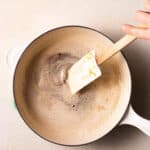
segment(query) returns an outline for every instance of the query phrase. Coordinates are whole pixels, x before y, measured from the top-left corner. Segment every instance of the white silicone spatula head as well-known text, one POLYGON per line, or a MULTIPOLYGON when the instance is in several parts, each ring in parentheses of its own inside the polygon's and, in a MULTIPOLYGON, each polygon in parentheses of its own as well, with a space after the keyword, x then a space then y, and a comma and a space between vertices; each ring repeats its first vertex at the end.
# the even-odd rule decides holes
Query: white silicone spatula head
POLYGON ((91 51, 87 54, 84 56, 69 69, 68 74, 68 79, 67 81, 68 83, 72 94, 74 94, 84 87, 88 85, 90 83, 96 79, 101 76, 101 71, 98 65, 97 66, 95 51, 93 50, 91 51))

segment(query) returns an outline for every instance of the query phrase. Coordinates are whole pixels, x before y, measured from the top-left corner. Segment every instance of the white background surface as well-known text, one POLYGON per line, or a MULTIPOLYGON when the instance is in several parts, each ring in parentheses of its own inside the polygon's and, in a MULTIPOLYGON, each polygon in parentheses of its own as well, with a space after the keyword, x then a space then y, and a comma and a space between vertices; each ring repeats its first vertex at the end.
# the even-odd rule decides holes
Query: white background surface
MULTIPOLYGON (((66 25, 82 25, 92 27, 104 33, 110 37, 115 41, 123 36, 121 29, 121 24, 129 22, 134 22, 133 19, 136 9, 143 8, 143 0, 0 0, 0 150, 25 150, 29 149, 36 150, 89 150, 135 150, 149 150, 150 144, 150 138, 144 135, 136 129, 132 127, 122 127, 114 129, 109 135, 94 143, 85 146, 75 147, 69 147, 59 146, 48 142, 40 138, 29 129, 22 120, 14 106, 14 102, 12 94, 12 75, 6 63, 6 58, 8 51, 16 47, 19 47, 25 43, 32 40, 42 33, 55 27, 66 25)), ((136 111, 140 114, 150 120, 150 78, 149 80, 150 72, 150 67, 148 66, 150 63, 150 41, 138 40, 127 48, 124 51, 130 66, 133 80, 133 92, 131 100, 136 111)))

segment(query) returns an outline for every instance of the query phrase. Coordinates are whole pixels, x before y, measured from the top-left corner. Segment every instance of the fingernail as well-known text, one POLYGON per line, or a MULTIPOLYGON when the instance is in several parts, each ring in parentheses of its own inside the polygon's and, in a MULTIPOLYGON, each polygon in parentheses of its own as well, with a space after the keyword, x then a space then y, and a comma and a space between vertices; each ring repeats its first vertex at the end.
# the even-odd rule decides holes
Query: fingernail
POLYGON ((143 10, 137 10, 136 13, 139 13, 143 10))
POLYGON ((136 13, 136 17, 143 12, 141 10, 137 10, 136 13))

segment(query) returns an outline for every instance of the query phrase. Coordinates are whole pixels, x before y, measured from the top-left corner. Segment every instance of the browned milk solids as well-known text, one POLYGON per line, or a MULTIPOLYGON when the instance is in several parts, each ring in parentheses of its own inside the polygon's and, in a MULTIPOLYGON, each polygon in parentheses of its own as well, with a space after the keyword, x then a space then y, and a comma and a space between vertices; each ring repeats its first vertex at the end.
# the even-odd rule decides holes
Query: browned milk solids
POLYGON ((47 95, 43 101, 60 101, 60 102, 65 104, 68 108, 69 109, 78 109, 78 108, 81 102, 82 103, 92 97, 90 95, 91 92, 88 93, 87 89, 75 95, 72 95, 69 89, 69 87, 66 80, 67 80, 67 71, 78 59, 78 58, 69 54, 65 53, 64 54, 60 53, 55 55, 54 55, 47 58, 47 59, 40 63, 38 65, 36 68, 34 68, 32 77, 36 79, 35 80, 33 84, 40 90, 40 92, 45 94, 46 95, 47 95))
POLYGON ((42 124, 44 124, 44 127, 47 128, 47 133, 41 128, 41 132, 49 138, 58 142, 68 142, 79 141, 83 138, 92 138, 96 132, 102 130, 112 113, 115 109, 119 99, 120 93, 120 86, 119 79, 121 76, 117 69, 120 66, 114 61, 109 61, 102 66, 102 77, 98 79, 75 95, 72 95, 66 82, 67 75, 66 73, 69 67, 80 58, 73 56, 71 51, 63 53, 61 50, 61 53, 54 54, 48 55, 47 54, 34 58, 33 62, 29 68, 30 68, 27 73, 28 82, 26 90, 26 94, 28 103, 28 107, 30 111, 31 110, 33 118, 42 124), (86 136, 90 134, 90 137, 86 136))

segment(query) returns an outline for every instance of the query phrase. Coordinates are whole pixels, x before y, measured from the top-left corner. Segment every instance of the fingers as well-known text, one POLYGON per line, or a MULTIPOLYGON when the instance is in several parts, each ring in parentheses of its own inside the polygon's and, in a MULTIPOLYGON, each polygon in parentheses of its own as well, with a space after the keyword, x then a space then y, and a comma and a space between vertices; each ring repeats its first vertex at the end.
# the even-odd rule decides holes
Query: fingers
POLYGON ((143 26, 145 26, 145 28, 133 26, 134 25, 126 25, 128 24, 122 26, 123 31, 127 33, 128 34, 134 35, 135 36, 139 38, 145 39, 149 39, 150 41, 150 0, 147 0, 145 3, 145 10, 147 11, 144 11, 140 10, 136 12, 136 19, 139 23, 140 24, 143 26))
POLYGON ((139 23, 140 21, 140 24, 147 26, 145 27, 150 27, 150 13, 148 12, 142 11, 140 10, 136 12, 136 19, 139 23))
POLYGON ((130 25, 126 25, 128 24, 124 25, 123 25, 122 29, 124 29, 122 30, 128 34, 133 35, 139 38, 145 39, 149 39, 150 41, 150 29, 146 28, 142 28, 130 25))

